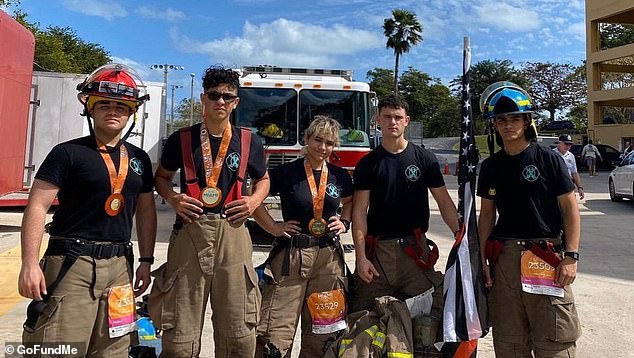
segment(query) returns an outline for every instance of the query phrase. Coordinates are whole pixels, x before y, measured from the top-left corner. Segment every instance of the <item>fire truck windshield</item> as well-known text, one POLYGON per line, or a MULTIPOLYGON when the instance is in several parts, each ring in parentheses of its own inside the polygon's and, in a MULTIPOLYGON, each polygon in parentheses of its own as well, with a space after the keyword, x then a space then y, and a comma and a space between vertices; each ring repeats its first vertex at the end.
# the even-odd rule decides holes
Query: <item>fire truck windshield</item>
POLYGON ((365 92, 338 90, 304 89, 298 92, 291 88, 272 88, 240 87, 239 92, 240 102, 235 113, 234 123, 239 126, 249 127, 262 138, 263 144, 277 146, 294 146, 303 145, 303 132, 308 126, 314 116, 320 114, 327 114, 339 121, 342 127, 340 141, 342 146, 369 147, 369 139, 367 134, 369 126, 370 109, 369 94, 365 92))

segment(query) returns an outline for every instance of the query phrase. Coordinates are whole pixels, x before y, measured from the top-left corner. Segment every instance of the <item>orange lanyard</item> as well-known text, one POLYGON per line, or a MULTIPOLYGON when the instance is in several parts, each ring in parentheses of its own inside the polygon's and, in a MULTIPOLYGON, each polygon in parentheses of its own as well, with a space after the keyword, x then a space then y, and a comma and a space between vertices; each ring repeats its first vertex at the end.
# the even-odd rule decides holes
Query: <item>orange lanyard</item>
POLYGON ((203 160, 207 185, 211 187, 216 187, 223 164, 232 136, 231 126, 228 122, 227 126, 223 132, 220 147, 216 159, 212 162, 212 154, 210 142, 207 129, 204 122, 201 127, 200 137, 203 160))
POLYGON ((106 146, 97 139, 98 150, 108 170, 111 189, 111 193, 107 198, 104 207, 106 213, 110 216, 117 216, 121 211, 124 204, 124 198, 121 193, 128 173, 129 163, 129 159, 126 147, 123 143, 119 146, 120 154, 119 170, 117 171, 110 155, 107 151, 106 146))
POLYGON ((314 177, 313 171, 308 159, 304 159, 304 166, 307 177, 307 179, 313 201, 313 205, 314 217, 321 220, 323 212, 324 202, 328 176, 328 168, 325 161, 322 165, 322 168, 319 185, 319 187, 317 190, 316 183, 314 177))
POLYGON ((121 193, 128 173, 129 161, 127 150, 124 144, 120 144, 120 159, 119 170, 117 171, 110 155, 106 150, 106 146, 97 140, 99 147, 99 152, 108 170, 112 194, 117 194, 121 193))
POLYGON ((223 166, 225 156, 226 156, 232 137, 232 129, 229 122, 222 134, 222 138, 218 152, 215 160, 213 160, 210 141, 206 125, 203 123, 201 127, 200 135, 201 147, 207 187, 202 190, 200 198, 205 206, 210 207, 214 207, 219 204, 222 198, 222 192, 217 186, 219 176, 223 166))

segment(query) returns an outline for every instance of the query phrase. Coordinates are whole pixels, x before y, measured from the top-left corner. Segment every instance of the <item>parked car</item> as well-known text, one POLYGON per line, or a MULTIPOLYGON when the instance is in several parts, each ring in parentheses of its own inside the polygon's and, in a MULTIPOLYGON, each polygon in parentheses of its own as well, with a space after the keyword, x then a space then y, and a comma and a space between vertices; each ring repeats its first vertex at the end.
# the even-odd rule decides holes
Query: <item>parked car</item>
POLYGON ((634 200, 634 152, 630 152, 611 173, 609 179, 609 189, 610 199, 613 201, 620 201, 624 198, 628 198, 634 200))
MULTIPOLYGON (((596 166, 598 170, 611 170, 615 168, 615 163, 619 163, 621 160, 621 154, 618 150, 611 146, 603 144, 594 144, 597 148, 601 156, 602 160, 597 160, 596 166)), ((581 154, 584 145, 576 144, 570 148, 570 152, 574 154, 576 160, 576 164, 579 171, 587 170, 586 164, 582 161, 581 154)))

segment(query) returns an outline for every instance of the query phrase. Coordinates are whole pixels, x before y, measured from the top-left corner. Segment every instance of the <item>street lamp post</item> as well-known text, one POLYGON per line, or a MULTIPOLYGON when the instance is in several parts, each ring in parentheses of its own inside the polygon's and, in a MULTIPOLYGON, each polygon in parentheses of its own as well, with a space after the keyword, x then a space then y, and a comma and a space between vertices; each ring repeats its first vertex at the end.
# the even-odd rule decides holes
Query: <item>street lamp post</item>
POLYGON ((166 120, 167 112, 166 114, 167 108, 167 89, 168 75, 169 71, 174 70, 183 70, 186 68, 183 66, 171 64, 154 64, 149 67, 155 70, 162 70, 164 75, 162 92, 161 97, 162 95, 161 114, 161 120, 165 123, 167 128, 167 118, 166 120))
POLYGON ((190 91, 191 89, 190 96, 190 112, 189 125, 192 126, 193 124, 194 101, 194 81, 195 73, 190 73, 191 79, 191 84, 190 91))
POLYGON ((183 88, 183 86, 181 85, 171 85, 171 112, 170 119, 171 127, 173 128, 168 128, 167 133, 167 135, 171 134, 168 132, 171 130, 173 130, 174 120, 174 95, 175 89, 183 88))

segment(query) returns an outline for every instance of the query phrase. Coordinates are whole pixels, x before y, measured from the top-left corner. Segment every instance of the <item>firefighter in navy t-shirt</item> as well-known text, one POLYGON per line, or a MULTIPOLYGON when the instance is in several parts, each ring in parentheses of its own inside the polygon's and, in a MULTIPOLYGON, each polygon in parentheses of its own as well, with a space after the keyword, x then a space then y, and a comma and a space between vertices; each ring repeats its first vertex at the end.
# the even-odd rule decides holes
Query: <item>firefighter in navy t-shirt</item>
POLYGON ((483 93, 482 110, 485 117, 494 121, 496 141, 503 148, 482 162, 477 194, 481 197, 479 231, 484 256, 488 262, 484 267, 486 284, 491 290, 489 296, 489 309, 496 357, 569 357, 576 356, 575 343, 581 332, 570 285, 576 277, 580 231, 580 219, 571 179, 563 159, 551 150, 534 142, 537 134, 532 117, 533 107, 531 98, 523 89, 509 82, 494 83, 483 93), (561 243, 561 229, 565 232, 565 242, 561 243), (562 256, 559 250, 566 251, 562 256))
POLYGON ((330 116, 317 115, 306 130, 304 137, 305 145, 305 157, 280 166, 270 171, 271 188, 270 195, 280 195, 283 222, 275 222, 262 205, 254 212, 254 216, 266 231, 277 237, 266 268, 271 280, 263 287, 262 312, 258 328, 258 352, 255 357, 271 357, 271 353, 278 349, 282 357, 290 354, 300 314, 302 331, 300 356, 321 357, 328 344, 336 339, 339 331, 346 328, 345 265, 339 234, 349 230, 352 205, 352 181, 345 169, 327 162, 335 146, 339 144, 340 124, 330 116), (336 214, 341 204, 342 208, 341 215, 336 214))
POLYGON ((390 95, 379 102, 379 110, 377 122, 383 134, 382 144, 360 160, 354 172, 353 221, 353 236, 356 258, 356 294, 351 306, 351 312, 373 308, 375 298, 387 295, 402 299, 413 297, 434 287, 434 314, 442 315, 443 275, 433 267, 438 255, 436 245, 424 236, 429 226, 430 211, 428 190, 437 203, 444 221, 453 233, 458 232, 458 217, 456 208, 447 191, 436 157, 430 151, 408 142, 404 137, 404 129, 409 124, 408 104, 398 96, 390 95))
POLYGON ((129 119, 148 98, 139 94, 144 88, 140 80, 132 70, 120 64, 109 64, 98 69, 79 85, 79 98, 89 122, 91 135, 59 144, 53 148, 39 169, 32 187, 22 226, 22 267, 19 280, 19 291, 22 296, 34 299, 27 311, 27 320, 24 326, 23 340, 25 344, 72 342, 80 343, 78 356, 128 357, 130 342, 129 332, 136 330, 136 312, 133 298, 143 293, 149 285, 156 228, 156 222, 151 165, 148 154, 125 141, 133 126, 122 136, 129 119), (38 260, 46 213, 57 195, 59 206, 50 225, 50 238, 46 252, 38 267, 38 260), (136 280, 132 288, 132 252, 130 237, 134 215, 135 216, 141 263, 136 271, 136 280), (91 117, 94 121, 94 129, 90 123, 91 117))
POLYGON ((156 276, 149 299, 149 312, 154 324, 162 330, 162 357, 198 357, 201 350, 201 337, 206 308, 209 301, 213 312, 211 319, 213 324, 215 357, 253 357, 256 346, 256 330, 261 296, 258 287, 257 275, 253 267, 251 239, 244 222, 266 197, 269 189, 269 182, 265 164, 263 147, 259 139, 248 131, 230 125, 230 115, 238 105, 239 73, 230 69, 212 66, 205 70, 203 78, 203 92, 200 97, 203 108, 202 122, 174 133, 167 139, 155 177, 156 190, 175 210, 177 217, 169 243, 166 263, 156 270, 156 276), (181 174, 181 193, 174 192, 172 180, 178 169, 181 174), (242 180, 248 173, 252 184, 252 195, 242 195, 245 184, 242 180))

